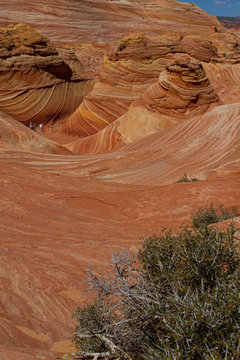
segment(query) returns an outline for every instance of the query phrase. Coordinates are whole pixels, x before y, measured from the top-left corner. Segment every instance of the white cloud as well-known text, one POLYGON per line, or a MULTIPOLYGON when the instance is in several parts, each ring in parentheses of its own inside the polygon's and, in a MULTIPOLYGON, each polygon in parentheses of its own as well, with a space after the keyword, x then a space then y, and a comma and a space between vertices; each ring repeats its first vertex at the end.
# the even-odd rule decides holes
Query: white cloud
POLYGON ((231 0, 214 0, 213 4, 217 6, 232 7, 231 3, 230 5, 231 0))

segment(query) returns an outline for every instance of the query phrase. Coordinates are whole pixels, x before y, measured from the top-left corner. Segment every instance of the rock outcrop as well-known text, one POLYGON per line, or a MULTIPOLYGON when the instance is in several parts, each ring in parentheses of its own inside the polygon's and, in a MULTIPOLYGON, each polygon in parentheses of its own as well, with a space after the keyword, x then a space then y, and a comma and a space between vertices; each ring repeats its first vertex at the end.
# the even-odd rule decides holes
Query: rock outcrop
POLYGON ((56 120, 60 123, 73 112, 87 93, 92 87, 94 81, 81 78, 81 63, 75 58, 66 53, 61 56, 56 49, 45 36, 43 36, 26 25, 15 25, 0 29, 0 110, 17 120, 27 124, 31 122, 47 124, 56 120), (67 59, 70 65, 63 59, 67 59))
POLYGON ((197 34, 210 35, 212 25, 218 27, 219 31, 223 28, 217 19, 203 11, 197 6, 193 4, 179 2, 175 0, 153 0, 149 1, 143 0, 93 0, 89 1, 83 0, 79 1, 71 0, 54 0, 48 1, 43 4, 42 0, 35 0, 34 3, 30 0, 25 0, 21 3, 17 0, 9 0, 7 6, 3 3, 0 4, 0 24, 5 25, 15 23, 26 23, 42 33, 46 34, 49 39, 55 42, 75 45, 80 42, 89 43, 97 43, 101 42, 109 44, 115 44, 120 38, 125 36, 132 32, 144 33, 150 35, 161 35, 167 31, 171 31, 176 33, 182 33, 183 29, 186 34, 197 34))
POLYGON ((168 33, 160 37, 153 38, 143 34, 132 34, 122 39, 115 50, 110 53, 105 59, 103 68, 97 81, 92 90, 85 98, 79 107, 63 126, 60 130, 63 133, 77 135, 82 137, 94 134, 127 112, 129 106, 135 100, 152 84, 156 81, 161 71, 163 71, 167 63, 179 54, 187 54, 194 58, 206 63, 211 61, 222 62, 230 61, 235 62, 240 56, 237 50, 239 45, 236 37, 235 49, 228 59, 221 54, 224 50, 229 53, 228 45, 233 43, 225 41, 232 34, 224 33, 214 33, 208 39, 201 35, 179 35, 168 33))
POLYGON ((225 27, 233 33, 240 35, 240 17, 227 17, 221 16, 217 18, 224 27, 225 27))
POLYGON ((216 106, 222 105, 218 97, 208 78, 200 62, 186 55, 182 55, 173 60, 160 75, 158 82, 148 87, 142 95, 129 106, 127 113, 103 130, 96 134, 82 139, 77 140, 67 147, 76 153, 101 153, 116 149, 127 143, 131 143, 152 132, 165 129, 181 121, 188 120, 197 115, 202 115, 216 106))
POLYGON ((218 21, 195 5, 171 0, 34 0, 8 0, 0 5, 0 56, 0 269, 0 358, 30 360, 59 358, 61 353, 73 352, 71 340, 75 325, 72 315, 77 307, 86 301, 85 293, 81 292, 87 268, 102 266, 108 260, 110 251, 129 248, 135 251, 139 245, 139 238, 160 232, 163 226, 176 229, 184 222, 189 223, 193 211, 200 206, 223 203, 228 208, 239 206, 240 200, 240 126, 240 56, 239 38, 225 29, 218 21), (45 124, 43 133, 34 132, 27 126, 30 122, 45 124), (176 183, 184 174, 202 181, 176 183), (9 25, 24 22, 29 25, 9 25), (53 131, 49 131, 50 124, 54 124, 53 131))
POLYGON ((200 62, 186 56, 176 59, 166 66, 166 70, 160 74, 158 83, 154 84, 147 89, 139 99, 134 102, 129 108, 128 112, 119 121, 118 129, 125 143, 131 143, 151 132, 162 130, 167 128, 181 121, 187 120, 197 115, 202 115, 213 107, 221 104, 217 95, 214 89, 210 83, 206 74, 200 62))
MULTIPOLYGON (((128 151, 97 156, 63 156, 17 151, 13 149, 0 149, 0 205, 1 209, 0 226, 1 320, 1 343, 6 348, 12 349, 12 354, 7 352, 0 346, 1 357, 7 359, 35 360, 44 357, 47 351, 55 352, 55 357, 61 357, 61 353, 68 353, 72 351, 70 346, 75 324, 71 314, 85 301, 86 292, 81 292, 87 269, 90 265, 94 267, 103 266, 110 257, 110 251, 129 249, 135 252, 139 245, 139 238, 160 232, 163 225, 175 229, 185 221, 190 221, 192 211, 201 206, 221 203, 229 207, 239 205, 240 191, 239 163, 236 162, 235 171, 230 162, 228 171, 219 172, 219 177, 212 175, 211 179, 192 183, 171 184, 186 171, 189 176, 198 172, 200 168, 206 167, 215 159, 219 167, 222 161, 217 151, 221 149, 220 140, 216 138, 217 122, 212 128, 212 140, 209 132, 204 136, 209 118, 208 112, 202 128, 198 130, 201 119, 189 128, 188 122, 179 123, 176 127, 185 126, 182 132, 166 130, 169 136, 161 134, 160 139, 157 134, 151 135, 141 143, 129 145, 128 151), (197 132, 204 141, 194 152, 194 147, 199 138, 197 132), (152 180, 155 185, 146 185, 152 180), (24 356, 24 352, 30 352, 29 356, 24 356), (143 185, 134 185, 135 181, 143 185), (192 164, 191 155, 195 156, 192 164), (163 186, 164 181, 170 185, 163 186)), ((225 122, 225 131, 221 133, 223 143, 228 141, 228 158, 230 161, 231 135, 236 133, 237 126, 229 132, 225 122)), ((234 113, 237 105, 230 105, 234 113)), ((234 146, 239 144, 234 139, 234 146)))
POLYGON ((215 18, 209 15, 193 4, 182 3, 174 0, 154 1, 147 3, 141 0, 127 1, 94 0, 89 3, 84 1, 78 2, 71 0, 52 1, 44 5, 38 0, 33 4, 28 0, 20 5, 14 0, 10 0, 7 9, 2 9, 0 23, 8 25, 8 20, 33 24, 36 29, 40 29, 54 41, 55 46, 45 37, 25 25, 11 26, 1 31, 1 70, 11 70, 0 79, 3 97, 0 110, 25 123, 32 121, 47 123, 58 120, 57 126, 61 127, 61 133, 81 136, 86 136, 94 134, 127 112, 129 105, 141 95, 149 85, 155 82, 168 61, 178 53, 186 53, 202 61, 216 60, 220 62, 224 54, 237 61, 239 45, 237 37, 227 32, 215 18), (104 53, 111 48, 118 39, 122 38, 119 44, 104 61, 104 67, 92 91, 94 83, 93 77, 97 75, 104 53), (67 123, 61 126, 68 119, 67 123))
POLYGON ((91 178, 122 183, 140 185, 149 184, 154 185, 175 183, 185 172, 191 177, 195 177, 201 180, 217 177, 224 174, 239 174, 240 153, 239 148, 240 129, 239 125, 240 117, 240 103, 218 106, 202 115, 196 116, 189 120, 181 122, 163 131, 154 132, 131 144, 126 145, 116 152, 100 155, 95 158, 95 162, 90 164, 88 168, 84 174, 91 176, 91 178))
POLYGON ((240 64, 230 65, 232 64, 216 64, 210 63, 212 64, 205 63, 204 68, 210 80, 210 81, 219 97, 222 102, 228 104, 240 102, 240 64))
POLYGON ((208 40, 198 37, 189 37, 183 38, 180 36, 164 36, 156 38, 150 38, 141 34, 133 34, 122 40, 119 44, 117 49, 105 58, 103 69, 93 89, 84 99, 80 106, 61 128, 60 131, 64 133, 82 136, 86 136, 91 135, 102 129, 127 112, 129 106, 135 100, 152 84, 157 81, 159 75, 164 69, 167 63, 177 55, 175 54, 186 53, 202 61, 208 61, 217 56, 216 50, 208 40))

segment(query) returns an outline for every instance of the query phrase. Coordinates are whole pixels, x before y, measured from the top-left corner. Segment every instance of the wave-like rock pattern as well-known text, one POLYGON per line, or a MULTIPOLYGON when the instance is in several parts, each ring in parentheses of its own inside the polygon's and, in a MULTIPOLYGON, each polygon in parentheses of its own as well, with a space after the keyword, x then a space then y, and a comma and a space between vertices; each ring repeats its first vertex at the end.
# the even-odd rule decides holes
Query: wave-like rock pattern
MULTIPOLYGON (((200 120, 187 131, 187 122, 180 124, 186 126, 184 130, 165 137, 149 136, 145 141, 128 147, 128 151, 96 156, 64 156, 15 151, 10 149, 0 149, 0 203, 1 207, 0 228, 1 241, 0 247, 1 299, 1 343, 10 348, 26 350, 36 349, 37 353, 31 357, 14 354, 8 358, 5 352, 0 351, 1 356, 5 359, 31 359, 43 358, 44 350, 51 349, 57 352, 69 352, 64 342, 68 339, 70 344, 75 323, 72 317, 76 307, 82 304, 85 293, 80 292, 82 283, 86 276, 87 266, 102 266, 109 258, 110 251, 129 248, 134 251, 139 245, 139 237, 151 235, 152 229, 157 233, 161 231, 162 225, 170 226, 174 229, 184 221, 189 220, 193 209, 211 202, 218 205, 220 193, 222 202, 227 206, 237 205, 240 197, 240 180, 238 167, 238 174, 209 181, 162 186, 162 181, 171 182, 189 166, 192 170, 192 163, 183 164, 189 151, 193 154, 197 138, 191 138, 201 122, 200 120), (179 162, 175 172, 174 150, 179 162), (144 180, 150 181, 152 176, 155 186, 147 185, 144 180), (125 184, 129 182, 141 182, 145 185, 125 184), (119 168, 118 178, 119 184, 114 183, 119 168), (152 169, 159 166, 156 176, 152 169), (163 149, 161 154, 161 142, 164 138, 163 149), (92 177, 101 177, 100 181, 92 177), (169 139, 168 151, 166 143, 169 139), (104 181, 104 173, 108 175, 104 181)), ((208 137, 210 133, 206 129, 207 117, 203 124, 207 142, 203 143, 204 157, 196 150, 194 161, 200 156, 200 167, 210 165, 212 157, 207 160, 207 153, 215 142, 215 151, 219 150, 220 140, 208 137)), ((230 121, 230 131, 226 137, 227 129, 221 133, 230 144, 230 138, 237 132, 230 121)), ((238 111, 235 105, 229 105, 234 119, 238 111)), ((224 154, 215 152, 216 160, 224 154)))
POLYGON ((67 145, 70 150, 76 153, 101 153, 120 148, 124 144, 131 143, 148 134, 155 131, 163 130, 181 121, 187 120, 195 116, 203 114, 221 103, 204 70, 200 62, 186 55, 177 58, 166 66, 166 70, 161 73, 158 82, 152 85, 136 100, 132 104, 129 108, 126 114, 121 117, 103 130, 94 135, 81 139, 75 141, 71 144, 67 145))
POLYGON ((30 28, 28 25, 17 25, 6 28, 0 30, 0 111, 4 112, 17 120, 27 124, 31 122, 40 123, 49 123, 56 120, 60 123, 71 114, 72 114, 86 94, 90 91, 93 85, 94 81, 81 79, 79 74, 82 68, 80 63, 76 58, 72 57, 67 53, 60 56, 58 52, 48 39, 30 28), (71 66, 63 59, 67 59, 71 66))
POLYGON ((193 209, 211 203, 218 204, 220 193, 222 203, 229 207, 239 205, 240 193, 239 165, 240 161, 239 138, 240 104, 221 105, 221 103, 239 102, 239 65, 229 65, 238 61, 239 44, 235 36, 226 32, 216 20, 196 6, 171 0, 118 0, 73 0, 29 1, 10 0, 0 3, 0 21, 5 24, 24 21, 35 25, 62 47, 55 47, 43 36, 22 25, 0 30, 0 108, 3 112, 0 117, 0 203, 1 213, 0 220, 1 328, 0 341, 13 350, 8 356, 0 346, 0 357, 31 359, 43 358, 46 350, 69 352, 64 340, 71 340, 75 328, 71 317, 76 307, 84 301, 80 290, 89 264, 95 266, 102 265, 111 250, 129 248, 135 251, 139 237, 161 229, 163 224, 174 228, 189 219, 193 209), (83 154, 91 153, 100 155, 67 156, 68 150, 46 140, 15 120, 26 124, 56 121, 54 129, 61 126, 67 134, 78 134, 87 137, 71 144, 69 148, 83 154), (173 64, 162 74, 168 61, 184 53, 202 61, 211 84, 196 59, 185 69, 178 64, 173 64), (110 49, 117 39, 122 38, 118 47, 105 58, 104 68, 96 82, 91 80, 102 57, 105 42, 111 44, 105 48, 110 49), (136 124, 136 117, 150 120, 140 134, 126 138, 136 124), (173 184, 184 174, 204 180, 186 184, 173 184), (86 48, 82 45, 69 51, 68 44, 86 40, 86 48), (15 352, 14 348, 36 350, 29 356, 15 352), (94 64, 94 46, 97 41, 99 46, 94 64), (123 118, 130 120, 132 114, 132 120, 122 129, 123 118), (209 61, 219 61, 223 64, 205 64, 209 61))
MULTIPOLYGON (((0 31, 0 47, 1 60, 0 68, 4 71, 9 71, 11 81, 7 80, 10 92, 4 90, 3 99, 0 110, 25 123, 32 121, 38 123, 44 123, 59 119, 59 125, 65 122, 66 117, 71 119, 61 128, 61 132, 72 135, 87 136, 95 133, 103 128, 125 113, 130 105, 150 84, 154 82, 170 58, 177 52, 185 52, 201 60, 208 61, 219 54, 216 49, 215 44, 221 49, 228 46, 227 54, 237 52, 239 44, 234 36, 226 32, 216 19, 210 16, 195 6, 179 3, 175 1, 163 1, 159 4, 154 1, 146 4, 142 1, 127 2, 93 1, 87 7, 85 2, 76 3, 70 0, 49 3, 44 6, 38 1, 34 2, 34 6, 27 1, 19 7, 15 0, 10 0, 7 11, 3 9, 3 18, 6 11, 12 14, 11 20, 23 21, 30 23, 34 13, 39 18, 42 30, 45 20, 47 28, 46 32, 50 31, 49 19, 58 16, 58 21, 54 21, 54 26, 57 30, 61 15, 66 21, 68 28, 75 27, 77 23, 72 20, 78 16, 80 21, 83 17, 91 26, 91 32, 83 21, 74 35, 79 40, 87 42, 94 41, 91 37, 95 34, 93 29, 101 24, 98 36, 99 41, 110 43, 129 32, 129 21, 133 20, 131 30, 148 34, 161 36, 150 37, 146 35, 134 35, 124 37, 115 51, 106 59, 104 68, 97 83, 90 95, 86 97, 95 82, 86 80, 96 72, 92 70, 99 65, 90 63, 93 56, 92 51, 85 68, 76 55, 87 58, 88 46, 82 51, 74 49, 70 51, 65 47, 57 49, 45 37, 34 31, 28 26, 11 26, 0 31), (113 29, 109 32, 108 21, 114 22, 110 14, 118 17, 118 25, 128 31, 120 34, 113 29), (31 74, 32 83, 27 88, 25 83, 28 70, 31 74), (188 18, 183 14, 187 9, 192 15, 190 28, 188 18), (202 29, 200 37, 194 26, 198 24, 202 29), (45 77, 41 88, 39 82, 39 78, 45 77), (176 35, 178 26, 181 26, 180 36, 176 35), (84 101, 72 116, 71 115, 85 97, 84 101), (142 27, 143 22, 141 16, 146 20, 146 24, 142 27), (75 13, 70 22, 69 14, 75 13), (34 92, 35 82, 39 89, 34 92), (20 91, 31 90, 28 94, 20 91), (160 27, 155 28, 155 21, 160 27), (18 81, 23 75, 23 82, 18 81), (25 100, 27 94, 30 101, 25 100), (174 30, 172 25, 174 18, 174 30)), ((5 76, 1 81, 4 89, 5 76)), ((97 52, 104 50, 102 46, 97 52)), ((3 22, 7 24, 6 17, 3 22)))
MULTIPOLYGON (((218 106, 205 114, 180 123, 164 131, 151 134, 132 144, 125 146, 108 160, 105 158, 104 165, 106 169, 92 176, 106 180, 123 183, 144 184, 168 184, 178 180, 185 172, 191 177, 196 177, 201 180, 220 174, 235 173, 239 173, 240 155, 239 145, 240 133, 240 103, 218 106), (115 167, 114 157, 118 158, 115 167)), ((102 160, 100 155, 99 163, 89 170, 93 175, 95 166, 100 169, 102 160)))
POLYGON ((217 53, 211 42, 203 38, 197 37, 184 37, 172 35, 155 38, 150 38, 141 34, 132 34, 121 41, 117 50, 104 59, 104 67, 93 89, 85 98, 79 107, 61 128, 60 132, 73 135, 84 136, 92 135, 105 127, 124 114, 132 102, 138 98, 150 85, 157 81, 159 75, 164 69, 167 63, 176 56, 176 53, 187 53, 202 61, 209 61, 217 55, 217 53))
POLYGON ((220 104, 219 99, 206 74, 200 62, 186 56, 176 59, 166 66, 166 70, 160 74, 158 82, 147 89, 140 98, 131 105, 127 113, 119 121, 118 131, 120 132, 125 143, 131 143, 151 132, 165 129, 181 121, 187 120, 197 115, 201 115, 210 110, 211 108, 220 104))
POLYGON ((79 1, 71 0, 54 0, 42 2, 42 0, 25 0, 22 3, 17 0, 9 0, 7 5, 1 1, 0 8, 0 24, 6 25, 13 23, 27 23, 41 32, 43 32, 54 42, 76 43, 77 42, 94 43, 101 41, 114 44, 119 38, 129 34, 129 28, 134 32, 139 32, 151 35, 158 35, 170 30, 178 33, 182 32, 183 28, 185 33, 208 34, 212 31, 212 25, 218 26, 219 30, 223 28, 216 18, 208 14, 195 5, 186 3, 179 2, 175 0, 153 0, 149 1, 143 0, 93 0, 89 1, 83 0, 79 1), (184 16, 187 11, 188 16, 184 16))
POLYGON ((235 103, 240 102, 240 64, 230 65, 232 64, 215 64, 211 63, 209 64, 205 63, 204 68, 219 97, 221 101, 227 104, 235 103))
POLYGON ((125 143, 122 137, 122 134, 118 131, 119 121, 114 121, 114 122, 95 134, 79 139, 75 140, 70 143, 65 145, 69 150, 76 154, 99 154, 111 152, 121 148, 125 143))

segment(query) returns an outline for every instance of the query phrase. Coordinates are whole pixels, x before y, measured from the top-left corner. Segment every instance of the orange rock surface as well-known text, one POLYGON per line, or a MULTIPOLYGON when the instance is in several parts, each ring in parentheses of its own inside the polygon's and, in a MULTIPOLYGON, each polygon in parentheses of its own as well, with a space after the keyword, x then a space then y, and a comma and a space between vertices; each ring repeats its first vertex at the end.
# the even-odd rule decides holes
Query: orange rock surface
MULTIPOLYGON (((223 61, 214 45, 215 41, 214 34, 211 42, 202 36, 184 36, 169 34, 159 37, 151 38, 142 34, 133 34, 121 40, 116 50, 111 53, 104 61, 104 65, 99 77, 91 92, 85 98, 78 108, 69 118, 65 124, 61 127, 60 132, 63 133, 84 136, 92 135, 105 127, 126 113, 129 106, 135 100, 152 84, 156 82, 161 72, 170 61, 183 53, 185 53, 201 61, 208 62, 212 60, 219 61, 223 61)), ((236 62, 239 55, 235 48, 231 57, 231 61, 236 62)), ((226 52, 226 43, 218 40, 220 49, 223 45, 226 52)), ((224 40, 228 39, 228 32, 220 34, 224 40)))
POLYGON ((55 359, 73 351, 71 340, 75 323, 72 317, 76 307, 89 300, 89 295, 83 292, 88 266, 98 267, 105 264, 112 250, 128 248, 134 252, 140 245, 139 239, 161 231, 162 226, 177 228, 183 223, 190 223, 192 211, 201 206, 220 203, 227 207, 239 207, 240 197, 240 88, 239 38, 225 29, 217 20, 194 5, 171 0, 100 0, 82 1, 68 0, 24 1, 10 0, 0 6, 0 138, 0 358, 11 360, 55 359), (32 132, 27 125, 31 122, 44 124, 43 131, 32 132), (185 174, 200 181, 186 183, 175 183, 185 174))
POLYGON ((187 120, 197 115, 202 115, 214 106, 220 105, 219 99, 214 89, 210 83, 202 66, 198 61, 185 56, 176 59, 166 66, 166 70, 161 73, 159 77, 159 81, 148 88, 139 99, 134 102, 129 108, 127 114, 120 119, 118 129, 125 143, 130 143, 152 132, 165 129, 181 121, 187 120))
POLYGON ((210 83, 204 70, 200 62, 188 56, 184 55, 172 61, 160 75, 158 82, 152 85, 136 100, 129 106, 127 113, 101 131, 94 135, 83 138, 72 143, 66 146, 76 153, 100 153, 115 150, 124 144, 133 142, 149 133, 165 129, 177 123, 191 118, 194 116, 203 114, 217 105, 221 105, 218 96, 210 83))
POLYGON ((179 34, 184 30, 185 33, 196 34, 210 34, 212 23, 221 29, 222 27, 218 21, 195 5, 187 3, 182 3, 175 0, 153 0, 149 1, 143 0, 93 0, 89 1, 83 0, 79 1, 71 0, 50 0, 44 1, 40 0, 19 2, 18 0, 9 0, 7 6, 3 3, 0 4, 0 16, 1 22, 4 26, 14 23, 26 23, 30 25, 35 29, 47 35, 52 41, 63 43, 74 43, 78 42, 93 43, 102 42, 115 44, 120 38, 132 32, 136 32, 145 33, 150 35, 163 34, 167 29, 179 34))
POLYGON ((68 155, 72 153, 64 147, 53 141, 46 139, 38 129, 39 133, 34 131, 13 119, 9 116, 3 113, 0 113, 0 148, 10 148, 30 151, 43 153, 68 155))
POLYGON ((79 60, 68 52, 59 53, 46 37, 38 33, 26 25, 14 25, 0 29, 0 111, 1 111, 26 124, 33 122, 37 124, 42 123, 44 124, 53 122, 57 125, 73 112, 87 93, 92 88, 94 80, 89 80, 83 77, 84 69, 79 60))

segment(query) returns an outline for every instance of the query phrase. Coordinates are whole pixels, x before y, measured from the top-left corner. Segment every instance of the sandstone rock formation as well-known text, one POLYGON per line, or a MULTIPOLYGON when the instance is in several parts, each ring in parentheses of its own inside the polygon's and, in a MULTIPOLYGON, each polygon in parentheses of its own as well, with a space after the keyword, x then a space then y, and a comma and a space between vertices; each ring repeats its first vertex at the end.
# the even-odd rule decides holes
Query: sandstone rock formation
POLYGON ((26 1, 10 0, 0 4, 0 54, 0 267, 0 357, 4 359, 52 359, 73 351, 71 340, 74 329, 72 315, 77 307, 86 301, 87 295, 81 292, 88 266, 98 267, 106 263, 111 250, 131 248, 134 252, 139 246, 139 238, 160 232, 163 226, 177 228, 184 222, 190 222, 192 211, 201 206, 223 203, 228 208, 240 205, 240 146, 240 89, 239 38, 225 29, 216 19, 194 5, 173 0, 45 0, 26 1), (31 122, 44 123, 44 133, 34 133, 27 125, 31 122), (192 183, 176 183, 185 173, 200 180, 192 183), (80 137, 70 143, 68 135, 80 137), (53 122, 55 131, 49 133, 49 127, 53 122), (9 25, 23 22, 28 25, 9 25))
POLYGON ((72 134, 82 136, 87 136, 95 133, 114 121, 126 112, 130 104, 143 93, 146 88, 151 84, 157 81, 158 76, 170 59, 174 57, 176 53, 184 52, 195 55, 195 57, 208 61, 212 58, 217 55, 216 50, 209 41, 196 38, 189 38, 190 44, 187 39, 183 39, 179 36, 166 36, 159 38, 149 38, 143 35, 133 34, 120 42, 118 48, 118 52, 114 51, 104 62, 104 67, 94 88, 84 100, 76 111, 60 129, 62 133, 72 134))
POLYGON ((230 65, 232 64, 212 64, 214 63, 209 64, 205 63, 204 68, 209 78, 211 83, 214 87, 221 101, 227 104, 235 103, 240 101, 240 64, 230 65))
POLYGON ((182 122, 162 132, 151 134, 118 152, 94 156, 71 156, 51 155, 17 151, 12 149, 0 149, 0 203, 2 211, 0 219, 1 244, 0 249, 1 297, 1 343, 10 348, 27 349, 36 349, 41 356, 43 351, 69 352, 68 347, 74 328, 74 322, 71 317, 76 307, 83 302, 85 294, 80 292, 89 264, 96 266, 101 265, 108 259, 110 250, 129 248, 135 250, 139 243, 139 238, 161 230, 162 225, 176 227, 184 221, 190 221, 191 212, 199 206, 222 203, 227 207, 238 206, 240 198, 239 154, 239 103, 216 107, 210 112, 189 121, 182 122), (205 180, 192 183, 173 184, 185 173, 205 180))
MULTIPOLYGON (((215 41, 211 41, 201 36, 197 35, 187 36, 167 34, 163 36, 152 38, 142 34, 133 34, 121 40, 118 46, 109 56, 105 58, 103 69, 93 89, 85 98, 79 107, 63 126, 61 127, 60 132, 82 136, 92 135, 114 121, 125 113, 132 102, 137 98, 152 84, 157 81, 159 75, 169 61, 174 58, 179 54, 185 53, 201 61, 208 62, 212 60, 218 61, 222 61, 222 57, 218 53, 217 48, 213 45, 215 41)), ((231 56, 231 59, 240 57, 236 50, 231 56)), ((225 46, 219 37, 217 41, 219 47, 225 46)), ((221 36, 227 38, 229 34, 221 34, 221 36)))
POLYGON ((0 110, 25 124, 29 124, 31 121, 37 124, 42 123, 50 123, 57 119, 59 123, 72 113, 79 104, 86 93, 91 89, 93 82, 88 80, 84 81, 79 74, 82 68, 81 63, 75 58, 71 56, 70 66, 63 58, 69 59, 70 55, 66 53, 61 56, 49 40, 26 25, 15 25, 0 29, 0 110))
POLYGON ((127 113, 103 130, 94 135, 81 139, 77 140, 67 147, 76 153, 100 153, 115 150, 124 144, 131 143, 151 132, 162 130, 167 128, 181 121, 187 120, 197 115, 202 115, 214 107, 220 105, 221 103, 214 89, 210 83, 204 70, 200 62, 186 55, 178 57, 167 65, 165 71, 161 72, 158 82, 148 87, 142 95, 129 106, 127 113))
POLYGON ((150 35, 161 35, 169 30, 175 33, 198 34, 208 35, 212 30, 212 25, 217 26, 220 30, 223 28, 217 20, 193 4, 179 2, 175 0, 153 0, 149 1, 143 0, 93 0, 89 1, 83 0, 79 1, 71 0, 55 0, 42 2, 41 0, 35 0, 34 3, 30 0, 26 0, 20 3, 18 0, 9 0, 8 4, 0 3, 0 23, 4 26, 14 23, 27 23, 35 29, 47 35, 51 41, 74 45, 78 42, 91 43, 96 43, 101 42, 109 44, 114 44, 122 37, 128 35, 132 32, 144 33, 150 35))
POLYGON ((129 108, 128 112, 119 121, 118 129, 125 143, 130 143, 142 137, 151 132, 165 129, 177 123, 191 118, 197 115, 202 115, 213 107, 220 104, 218 97, 214 89, 210 83, 200 63, 188 57, 179 57, 166 66, 166 70, 160 74, 158 83, 154 84, 147 89, 139 99, 134 102, 129 108))
POLYGON ((32 120, 36 122, 47 122, 59 119, 59 125, 69 117, 92 87, 94 82, 89 80, 95 76, 99 68, 99 64, 105 51, 124 35, 126 35, 119 44, 118 49, 113 51, 105 61, 105 65, 98 81, 93 90, 69 120, 61 129, 62 133, 84 136, 94 134, 125 113, 132 101, 139 97, 146 88, 155 81, 167 62, 178 52, 185 52, 201 60, 207 61, 225 54, 238 59, 238 40, 234 35, 227 32, 216 19, 192 4, 181 3, 175 0, 153 1, 147 4, 141 0, 127 1, 93 0, 90 5, 86 1, 77 2, 70 0, 53 1, 44 5, 38 0, 33 4, 28 0, 20 5, 15 0, 11 0, 7 8, 2 9, 2 24, 8 24, 8 18, 17 21, 32 23, 32 18, 40 20, 33 26, 47 33, 59 48, 54 47, 45 37, 33 31, 27 26, 13 26, 2 31, 2 55, 2 66, 6 69, 17 70, 22 69, 12 85, 9 77, 2 77, 3 89, 7 80, 11 89, 17 89, 11 96, 5 91, 3 95, 11 107, 16 96, 24 106, 17 105, 14 111, 3 102, 0 110, 25 123, 32 120), (39 105, 34 107, 26 103, 26 96, 18 95, 23 89, 23 85, 17 82, 23 76, 24 88, 32 91, 30 103, 39 105), (26 68, 31 69, 31 81, 27 78, 26 68), (98 40, 104 44, 96 43, 96 30, 98 34, 98 40), (61 41, 54 36, 61 33, 61 41), (38 91, 34 91, 35 82, 37 83, 38 91), (92 27, 90 32, 85 20, 92 27), (130 30, 136 32, 129 37, 130 30), (184 11, 191 15, 186 17, 184 11), (113 28, 109 31, 110 22, 113 28), (29 110, 23 111, 23 107, 29 110), (72 21, 77 18, 78 22, 72 21), (89 22, 94 18, 94 22, 89 22), (38 102, 39 97, 42 101, 38 102))
POLYGON ((239 129, 240 111, 240 105, 237 103, 228 105, 218 106, 212 110, 201 116, 194 117, 190 120, 179 123, 162 132, 155 132, 130 145, 125 146, 120 151, 115 153, 108 159, 104 158, 105 169, 94 174, 94 169, 101 168, 102 164, 102 159, 89 168, 93 177, 122 183, 123 182, 137 184, 168 184, 178 180, 184 173, 188 173, 191 177, 195 177, 201 180, 209 178, 213 176, 218 177, 219 174, 238 173, 238 169, 240 158, 239 145, 240 127, 239 129), (112 161, 116 157, 118 161, 112 161))

